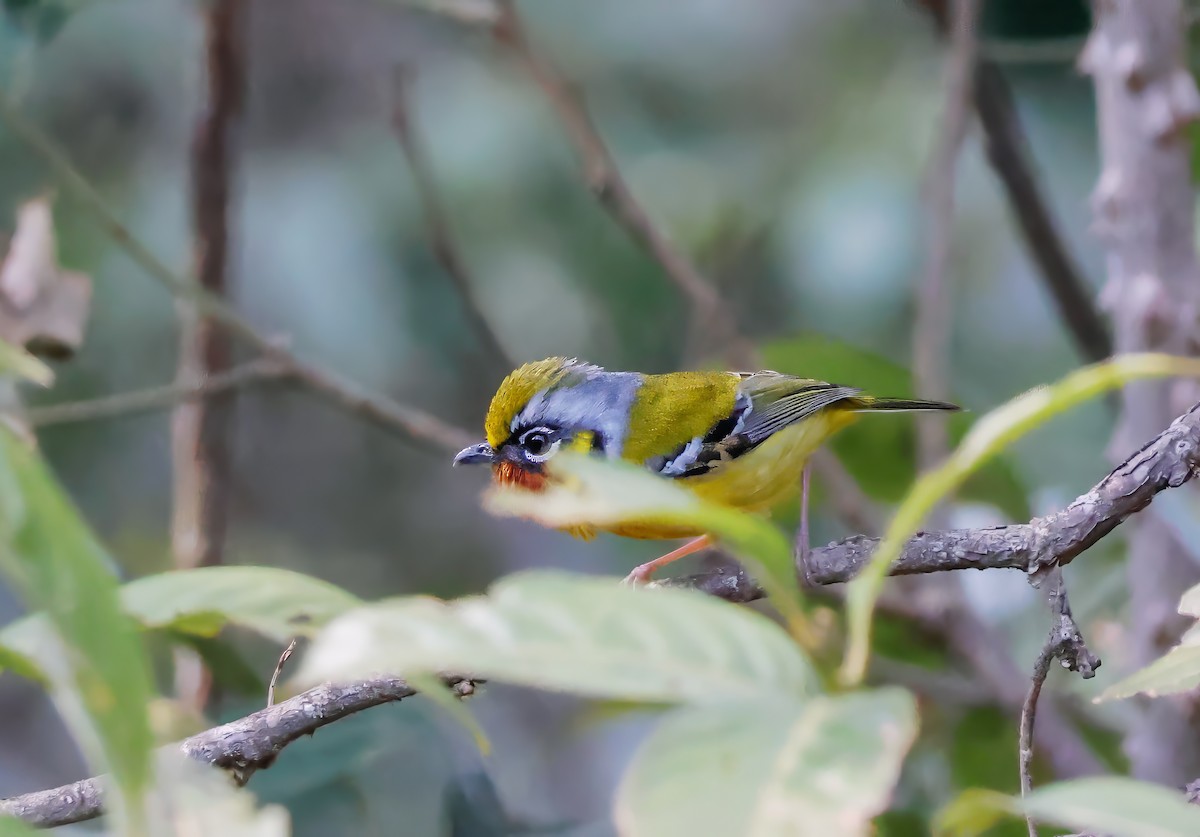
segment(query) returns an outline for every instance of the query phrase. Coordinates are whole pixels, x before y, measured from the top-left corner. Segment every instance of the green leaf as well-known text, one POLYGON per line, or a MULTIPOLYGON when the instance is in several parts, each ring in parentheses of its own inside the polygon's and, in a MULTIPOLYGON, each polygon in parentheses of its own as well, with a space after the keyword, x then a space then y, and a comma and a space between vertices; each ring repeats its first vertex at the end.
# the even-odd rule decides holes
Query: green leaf
POLYGON ((1200 806, 1189 804, 1181 793, 1163 786, 1121 777, 1095 777, 1051 784, 1035 790, 1024 800, 1013 800, 1014 806, 1038 820, 1080 830, 1090 831, 1120 837, 1194 837, 1200 833, 1200 806))
POLYGON ((254 796, 231 782, 227 774, 219 769, 187 758, 172 747, 160 752, 156 760, 156 783, 149 797, 151 820, 149 833, 157 835, 198 835, 219 834, 231 837, 287 837, 290 833, 290 818, 285 808, 278 805, 257 806, 254 796))
POLYGON ((12 817, 0 816, 0 837, 39 837, 44 833, 36 830, 22 821, 12 817))
POLYGON ((164 628, 200 636, 212 636, 227 624, 242 626, 282 643, 297 635, 310 635, 334 617, 361 604, 362 600, 339 587, 294 571, 260 566, 219 566, 167 572, 135 580, 121 587, 121 598, 125 611, 148 628, 164 628))
POLYGON ((693 526, 713 534, 748 564, 797 639, 809 635, 799 603, 800 593, 791 545, 779 530, 762 518, 702 501, 690 492, 629 463, 610 461, 580 454, 560 453, 547 466, 556 479, 545 489, 536 493, 516 488, 493 486, 484 497, 484 507, 494 514, 528 518, 553 529, 583 524, 599 526, 648 522, 655 524, 693 526))
POLYGON ((664 702, 713 703, 755 697, 765 692, 802 697, 818 692, 818 678, 808 661, 780 628, 761 614, 689 590, 628 588, 606 578, 588 578, 559 573, 535 572, 511 575, 494 584, 488 595, 448 603, 428 597, 403 598, 363 607, 334 620, 314 640, 296 676, 301 686, 357 678, 376 672, 435 674, 450 672, 588 696, 664 702))
POLYGON ((870 646, 871 622, 875 604, 890 566, 898 556, 905 542, 917 530, 927 513, 945 496, 960 486, 965 479, 1012 442, 1062 412, 1086 400, 1135 380, 1154 377, 1183 376, 1200 376, 1200 361, 1161 354, 1144 353, 1123 355, 1077 370, 1054 384, 1036 388, 1018 396, 979 419, 971 431, 944 464, 920 477, 897 511, 880 545, 869 563, 847 587, 847 606, 849 634, 840 676, 845 684, 858 684, 865 673, 870 646))
POLYGON ((1114 684, 1094 699, 1095 703, 1112 700, 1124 699, 1140 694, 1155 697, 1192 690, 1200 684, 1200 644, 1181 644, 1171 649, 1162 657, 1114 684))
MULTIPOLYGON (((1200 685, 1200 624, 1193 626, 1183 635, 1179 644, 1169 650, 1165 655, 1107 688, 1102 694, 1094 698, 1094 702, 1123 699, 1142 694, 1152 697, 1189 691, 1200 685)), ((1183 593, 1178 609, 1181 614, 1200 619, 1200 584, 1183 593)))
MULTIPOLYGON (((120 588, 122 609, 146 628, 161 629, 177 637, 194 637, 192 644, 200 653, 222 654, 220 659, 210 659, 242 684, 247 684, 246 672, 218 648, 198 641, 211 640, 228 624, 245 627, 282 644, 297 635, 310 635, 337 615, 363 603, 361 599, 329 583, 290 570, 252 566, 220 566, 168 572, 131 581, 120 588)), ((39 635, 32 625, 45 617, 35 613, 0 629, 0 659, 0 670, 12 667, 23 676, 36 676, 36 668, 18 665, 24 660, 38 660, 39 635)))
POLYGON ((870 820, 886 807, 900 773, 901 763, 916 734, 917 718, 914 698, 901 689, 890 688, 835 697, 817 697, 803 704, 767 696, 753 702, 680 710, 667 717, 638 752, 617 793, 615 817, 622 837, 722 834, 762 837, 778 835, 851 837, 870 833, 870 820))
POLYGON ((10 671, 19 676, 32 680, 44 682, 44 676, 34 659, 15 649, 0 645, 0 672, 10 671))
POLYGON ((166 635, 170 641, 193 649, 203 661, 218 686, 240 696, 252 696, 259 698, 267 694, 268 682, 263 674, 250 665, 230 643, 217 638, 167 631, 166 635))
POLYGON ((997 792, 980 788, 970 788, 961 793, 938 812, 933 829, 934 837, 978 837, 989 831, 1013 812, 1013 798, 997 792))
POLYGON ((11 375, 31 381, 47 388, 53 384, 55 377, 53 370, 42 361, 22 348, 0 338, 0 375, 11 375))
POLYGON ((47 613, 46 631, 41 631, 53 653, 32 655, 53 686, 52 694, 86 755, 99 772, 111 772, 115 781, 114 808, 134 828, 141 816, 140 799, 151 778, 150 751, 153 741, 145 709, 151 693, 149 664, 134 623, 121 612, 117 588, 107 557, 39 458, 11 433, 0 429, 0 570, 30 608, 47 613))
MULTIPOLYGON (((908 414, 867 416, 832 437, 829 447, 866 493, 877 501, 892 503, 901 500, 916 478, 916 418, 908 414)), ((898 397, 917 397, 909 370, 884 357, 820 335, 811 335, 769 344, 762 349, 765 366, 778 371, 858 387, 873 395, 898 397)), ((1031 516, 1026 488, 1016 476, 1011 462, 998 457, 972 475, 962 486, 961 497, 993 504, 1015 519, 1026 520, 1031 516)), ((964 412, 945 416, 951 443, 956 445, 976 422, 976 414, 964 412)))

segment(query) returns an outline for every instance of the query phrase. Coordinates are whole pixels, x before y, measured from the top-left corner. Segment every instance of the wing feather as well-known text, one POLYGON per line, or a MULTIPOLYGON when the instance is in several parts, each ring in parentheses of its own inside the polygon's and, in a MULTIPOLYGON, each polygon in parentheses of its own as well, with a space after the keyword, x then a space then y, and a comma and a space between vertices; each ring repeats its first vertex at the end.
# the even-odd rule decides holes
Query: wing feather
POLYGON ((701 475, 750 451, 779 431, 839 402, 859 396, 860 390, 816 380, 799 378, 772 372, 742 373, 733 412, 718 421, 703 435, 692 438, 670 453, 647 462, 648 467, 662 475, 678 478, 701 475))

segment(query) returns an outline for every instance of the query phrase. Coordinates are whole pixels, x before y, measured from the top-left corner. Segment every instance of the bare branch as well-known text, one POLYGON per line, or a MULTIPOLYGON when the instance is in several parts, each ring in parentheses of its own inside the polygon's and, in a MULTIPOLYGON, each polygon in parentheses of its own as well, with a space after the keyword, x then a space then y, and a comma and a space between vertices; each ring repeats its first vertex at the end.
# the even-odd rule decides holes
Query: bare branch
MULTIPOLYGON (((1062 238, 1036 180, 1025 134, 1012 101, 1011 92, 1002 70, 993 60, 978 56, 973 77, 974 105, 982 126, 987 158, 1005 190, 1011 211, 1041 278, 1084 359, 1098 362, 1112 355, 1112 339, 1094 298, 1094 294, 1062 238)), ((941 34, 947 34, 948 0, 924 0, 920 3, 928 10, 941 34)))
POLYGON ((581 97, 552 65, 532 47, 512 0, 498 0, 499 17, 492 30, 496 40, 509 49, 540 89, 559 120, 580 161, 587 186, 606 210, 662 267, 666 275, 691 304, 697 325, 714 330, 712 345, 722 345, 733 363, 749 367, 754 365, 752 347, 739 333, 730 308, 724 304, 715 288, 688 257, 676 247, 652 220, 630 190, 584 105, 581 97))
MULTIPOLYGON (((922 397, 945 400, 949 394, 948 368, 951 332, 952 295, 947 276, 952 238, 957 162, 966 134, 971 112, 971 80, 974 70, 977 45, 975 32, 981 0, 951 0, 949 25, 951 41, 947 63, 944 111, 941 126, 929 164, 925 186, 927 245, 925 274, 917 290, 916 314, 913 329, 913 371, 916 388, 922 397)), ((945 417, 932 416, 918 424, 918 460, 925 469, 945 456, 949 447, 945 417)))
MULTIPOLYGON (((1019 732, 1019 766, 1021 795, 1025 796, 1032 791, 1031 767, 1033 752, 1033 735, 1040 694, 1053 660, 1058 659, 1067 670, 1080 673, 1084 679, 1091 679, 1102 662, 1091 653, 1071 612, 1061 569, 1056 567, 1049 575, 1048 597, 1052 615, 1051 628, 1034 667, 1030 688, 1022 709, 1019 732)), ((1037 837, 1039 831, 1032 817, 1027 817, 1028 837, 1037 837)))
POLYGON ((265 383, 286 381, 293 373, 287 366, 273 359, 261 359, 249 362, 217 375, 212 375, 196 384, 182 385, 178 383, 80 401, 29 408, 22 417, 31 427, 41 427, 125 417, 173 407, 185 401, 207 398, 247 386, 265 383))
MULTIPOLYGON (((230 240, 229 205, 235 172, 235 133, 244 98, 243 3, 239 0, 216 0, 204 6, 207 103, 197 118, 191 152, 191 205, 193 269, 199 285, 218 298, 227 293, 230 240)), ((228 392, 221 398, 193 399, 182 402, 175 412, 172 425, 174 487, 172 531, 172 549, 177 567, 193 567, 220 563, 226 523, 229 458, 227 437, 232 403, 228 392)), ((177 383, 194 387, 207 378, 227 372, 232 365, 232 347, 229 334, 211 315, 198 315, 190 305, 180 305, 181 328, 177 383)))
MULTIPOLYGON (((242 0, 215 0, 202 6, 205 37, 206 102, 196 120, 190 159, 193 270, 200 286, 219 299, 227 295, 230 240, 229 206, 235 173, 235 132, 240 118, 245 84, 242 0)), ((180 401, 171 422, 172 494, 171 545, 174 565, 181 569, 221 564, 227 528, 230 471, 229 434, 236 390, 230 389, 218 396, 180 401)), ((215 319, 181 300, 177 305, 180 322, 180 346, 176 375, 179 385, 195 386, 209 377, 227 372, 234 362, 231 334, 215 319)), ((212 692, 212 675, 191 649, 175 650, 175 689, 178 697, 202 712, 212 692)))
POLYGON ((261 351, 265 356, 279 359, 288 365, 295 380, 340 408, 417 442, 452 453, 475 440, 473 436, 424 412, 368 392, 358 384, 301 357, 284 347, 279 340, 260 331, 221 299, 188 277, 177 274, 135 236, 96 190, 74 167, 59 147, 26 117, 7 94, 0 92, 0 120, 49 166, 63 190, 78 202, 107 234, 151 277, 177 297, 190 301, 200 314, 214 318, 249 345, 261 351))
POLYGON ((984 132, 986 153, 992 167, 1005 189, 1012 214, 1023 236, 1026 247, 1039 269, 1039 273, 1082 357, 1089 361, 1102 361, 1112 355, 1112 339, 1096 304, 1094 294, 1064 243, 1032 172, 1032 163, 1028 158, 1024 133, 1012 102, 1009 87, 1000 68, 990 61, 981 60, 974 77, 975 104, 984 132))
MULTIPOLYGON (((294 741, 344 717, 383 704, 402 700, 415 694, 415 690, 400 678, 380 676, 348 684, 326 684, 227 724, 202 732, 183 741, 177 746, 184 754, 196 760, 228 770, 243 784, 255 771, 269 768, 283 749, 294 741)), ((40 827, 52 827, 93 819, 103 813, 104 778, 95 777, 58 788, 0 800, 0 814, 13 816, 40 827)), ((474 683, 460 678, 449 678, 446 682, 459 697, 473 695, 474 683)))
POLYGON ((480 341, 487 357, 506 373, 518 365, 504 346, 485 314, 474 292, 474 283, 452 233, 433 175, 433 169, 422 142, 412 124, 407 93, 409 72, 404 68, 397 70, 393 99, 392 120, 393 131, 408 163, 422 209, 429 243, 434 255, 450 279, 467 316, 470 326, 480 341))

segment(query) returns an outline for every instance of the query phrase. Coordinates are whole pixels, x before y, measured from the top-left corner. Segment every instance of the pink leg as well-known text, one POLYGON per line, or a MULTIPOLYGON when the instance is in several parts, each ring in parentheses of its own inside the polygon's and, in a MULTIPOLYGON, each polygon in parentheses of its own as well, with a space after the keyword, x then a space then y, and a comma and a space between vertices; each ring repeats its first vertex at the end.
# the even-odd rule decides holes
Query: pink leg
POLYGON ((799 528, 795 540, 795 549, 799 565, 802 571, 806 565, 811 550, 809 530, 809 502, 810 480, 810 465, 806 463, 802 472, 801 483, 801 503, 799 528))
POLYGON ((624 579, 624 583, 634 585, 643 584, 649 581, 652 574, 658 569, 679 559, 709 547, 713 542, 711 536, 705 535, 689 541, 678 548, 658 558, 638 566, 624 579))

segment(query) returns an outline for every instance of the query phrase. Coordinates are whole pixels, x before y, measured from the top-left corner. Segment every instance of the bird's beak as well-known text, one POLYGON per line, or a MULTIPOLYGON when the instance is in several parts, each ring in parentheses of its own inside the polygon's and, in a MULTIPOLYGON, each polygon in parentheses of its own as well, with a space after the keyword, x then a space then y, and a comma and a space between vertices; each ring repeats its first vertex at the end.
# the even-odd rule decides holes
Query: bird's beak
POLYGON ((455 457, 452 465, 457 466, 461 464, 476 464, 489 463, 493 461, 495 455, 493 450, 487 442, 483 442, 466 448, 459 452, 455 457))

